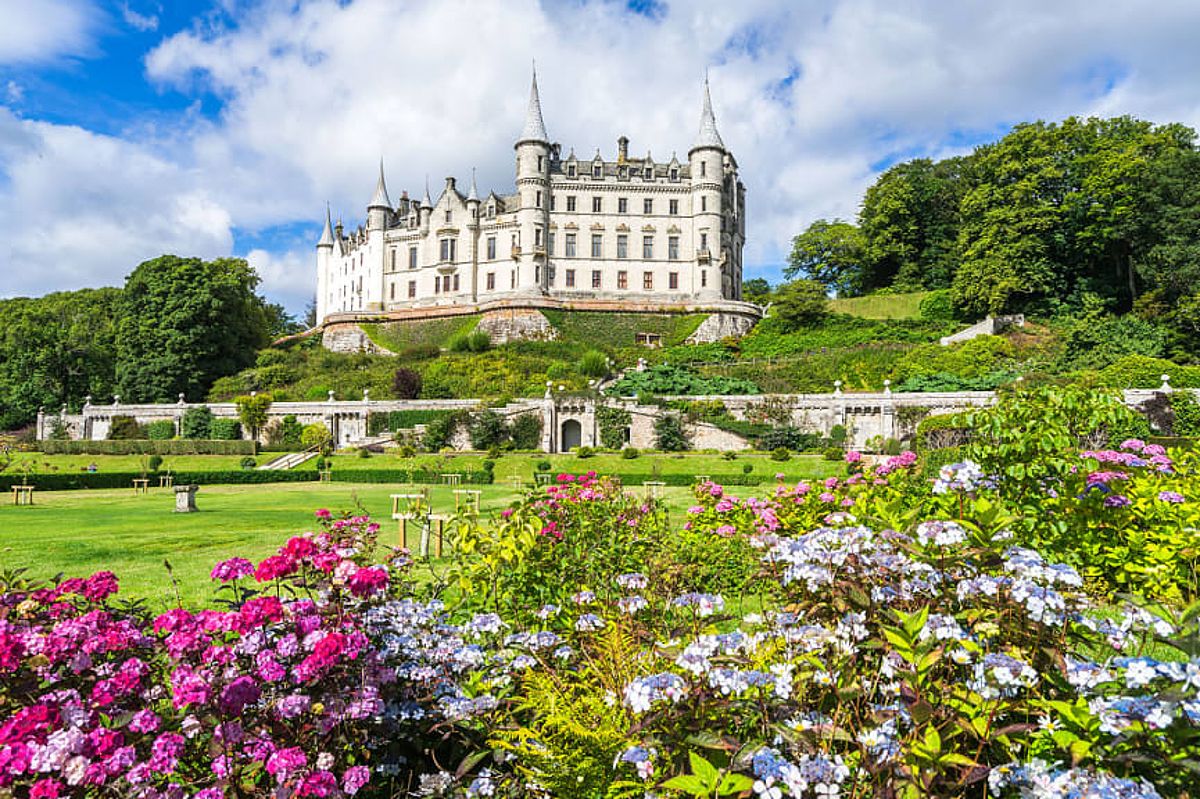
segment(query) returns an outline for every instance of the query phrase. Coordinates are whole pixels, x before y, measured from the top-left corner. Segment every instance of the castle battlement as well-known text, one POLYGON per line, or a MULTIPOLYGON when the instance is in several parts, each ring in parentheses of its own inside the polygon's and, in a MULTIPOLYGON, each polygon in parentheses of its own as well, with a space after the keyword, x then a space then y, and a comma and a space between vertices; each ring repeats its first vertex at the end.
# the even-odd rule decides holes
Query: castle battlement
POLYGON ((715 305, 741 299, 745 188, 738 176, 737 163, 718 133, 706 80, 699 129, 685 160, 630 156, 628 138, 618 139, 616 159, 582 158, 550 141, 544 124, 535 74, 525 124, 516 142, 515 192, 479 196, 474 176, 465 196, 451 176, 435 201, 426 185, 423 199, 411 200, 406 191, 394 205, 388 194, 382 163, 365 222, 348 231, 328 213, 317 249, 317 321, 336 316, 386 314, 407 309, 472 306, 499 300, 546 298, 565 301, 594 300, 643 306, 715 305))

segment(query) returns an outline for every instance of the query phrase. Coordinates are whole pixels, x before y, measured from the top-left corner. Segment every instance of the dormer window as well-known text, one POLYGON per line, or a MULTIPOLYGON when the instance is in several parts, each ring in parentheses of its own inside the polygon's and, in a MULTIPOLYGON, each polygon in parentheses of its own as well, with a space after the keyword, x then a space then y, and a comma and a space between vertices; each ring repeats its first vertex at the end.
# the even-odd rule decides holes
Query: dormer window
POLYGON ((577 178, 577 168, 576 164, 572 163, 567 166, 567 174, 569 178, 577 178))
POLYGON ((490 203, 487 209, 486 214, 488 219, 491 219, 495 217, 495 205, 490 203))
POLYGON ((601 179, 603 174, 603 168, 602 163, 598 162, 593 164, 592 173, 593 178, 597 179, 601 179))
POLYGON ((628 167, 622 166, 619 170, 619 178, 626 181, 629 177, 628 167))
POLYGON ((654 168, 651 166, 647 166, 644 171, 644 178, 647 180, 653 180, 654 176, 654 168))
POLYGON ((679 178, 679 170, 676 166, 670 169, 670 180, 673 182, 678 182, 679 178))

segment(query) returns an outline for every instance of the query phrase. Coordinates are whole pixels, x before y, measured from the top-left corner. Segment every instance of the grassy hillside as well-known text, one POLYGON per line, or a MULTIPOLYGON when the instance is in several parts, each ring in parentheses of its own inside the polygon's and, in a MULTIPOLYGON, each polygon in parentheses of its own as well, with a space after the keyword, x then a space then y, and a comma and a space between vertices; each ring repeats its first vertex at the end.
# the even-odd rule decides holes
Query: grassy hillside
POLYGON ((420 347, 446 348, 454 338, 470 333, 477 325, 480 318, 479 314, 441 319, 402 321, 360 325, 372 342, 394 353, 400 353, 420 347))
POLYGON ((868 319, 919 319, 920 302, 932 292, 911 292, 904 293, 873 295, 861 297, 839 298, 830 301, 830 307, 834 312, 868 319))

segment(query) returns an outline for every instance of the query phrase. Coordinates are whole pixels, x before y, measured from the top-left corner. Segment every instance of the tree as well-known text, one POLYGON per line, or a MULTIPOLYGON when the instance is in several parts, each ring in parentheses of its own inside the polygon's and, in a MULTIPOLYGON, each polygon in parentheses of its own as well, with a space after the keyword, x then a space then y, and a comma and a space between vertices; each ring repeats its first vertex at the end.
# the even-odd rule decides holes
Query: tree
POLYGON ((209 439, 211 435, 211 427, 213 419, 213 414, 207 405, 189 408, 182 417, 180 425, 180 437, 184 439, 209 439))
POLYGON ((242 426, 248 429, 252 440, 257 440, 260 430, 267 423, 269 410, 273 400, 271 394, 254 394, 236 397, 235 401, 242 426))
POLYGON ((686 430, 680 417, 675 414, 668 413, 661 416, 656 420, 654 425, 656 448, 663 451, 683 451, 690 448, 690 441, 686 430))
POLYGON ((286 310, 282 304, 263 302, 263 308, 266 316, 267 334, 269 340, 273 341, 280 338, 302 332, 305 328, 286 310))
POLYGON ((301 436, 301 443, 305 450, 316 448, 324 453, 330 450, 332 446, 332 434, 324 424, 319 422, 315 422, 304 426, 301 436))
POLYGON ((855 225, 838 219, 832 221, 818 219, 793 239, 793 248, 783 275, 790 280, 799 277, 818 282, 828 291, 835 291, 841 296, 859 293, 863 280, 863 257, 864 241, 861 233, 855 225))
POLYGON ((317 301, 315 295, 306 304, 304 320, 304 328, 310 330, 316 326, 319 320, 317 318, 317 301))
POLYGON ((782 285, 776 290, 775 299, 771 306, 771 314, 779 319, 785 330, 792 330, 817 323, 829 314, 828 299, 823 284, 813 280, 797 280, 782 285))
POLYGON ((420 373, 408 368, 400 368, 394 373, 392 383, 393 393, 397 399, 411 400, 419 398, 422 386, 422 378, 420 373))
POLYGON ((116 377, 121 395, 129 401, 172 401, 181 393, 190 398, 204 397, 216 378, 234 373, 253 364, 256 350, 269 342, 269 321, 263 300, 253 292, 260 281, 248 264, 242 259, 220 259, 210 262, 167 255, 140 264, 127 279, 121 305, 117 338, 116 377))
POLYGON ((952 158, 939 161, 918 159, 894 165, 883 173, 865 193, 858 219, 863 241, 863 269, 860 287, 864 292, 889 287, 905 290, 949 288, 957 263, 957 242, 961 201, 967 187, 966 174, 969 170, 970 158, 952 158))
POLYGON ((764 278, 753 278, 743 282, 742 289, 743 297, 746 301, 764 304, 767 300, 771 292, 771 287, 769 282, 764 278))

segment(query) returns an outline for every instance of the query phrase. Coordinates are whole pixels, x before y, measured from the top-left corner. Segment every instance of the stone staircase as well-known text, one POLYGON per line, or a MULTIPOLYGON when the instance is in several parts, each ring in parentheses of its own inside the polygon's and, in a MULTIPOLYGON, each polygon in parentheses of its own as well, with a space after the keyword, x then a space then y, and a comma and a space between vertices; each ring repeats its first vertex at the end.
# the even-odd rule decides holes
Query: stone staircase
POLYGON ((257 470, 268 471, 284 471, 289 470, 319 456, 319 452, 315 449, 310 451, 289 453, 283 455, 257 467, 257 470))

